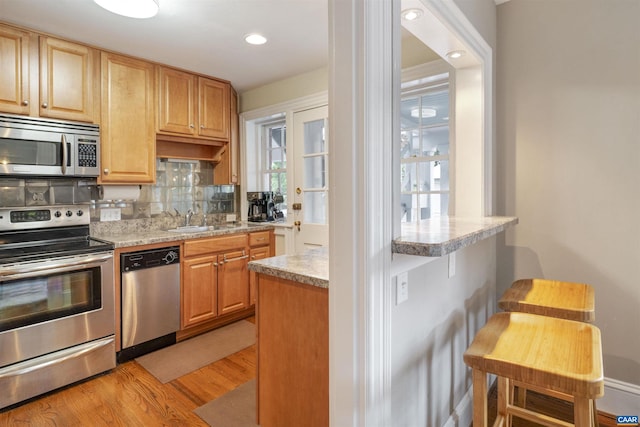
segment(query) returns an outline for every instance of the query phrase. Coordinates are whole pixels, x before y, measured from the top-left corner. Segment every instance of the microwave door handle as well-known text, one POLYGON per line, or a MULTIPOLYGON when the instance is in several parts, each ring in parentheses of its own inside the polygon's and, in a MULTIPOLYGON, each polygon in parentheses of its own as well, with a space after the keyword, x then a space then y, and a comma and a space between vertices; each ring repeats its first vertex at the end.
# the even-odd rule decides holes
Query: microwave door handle
POLYGON ((62 155, 62 163, 61 167, 63 176, 64 175, 66 175, 67 166, 68 158, 69 153, 68 152, 66 138, 65 134, 61 134, 62 155))

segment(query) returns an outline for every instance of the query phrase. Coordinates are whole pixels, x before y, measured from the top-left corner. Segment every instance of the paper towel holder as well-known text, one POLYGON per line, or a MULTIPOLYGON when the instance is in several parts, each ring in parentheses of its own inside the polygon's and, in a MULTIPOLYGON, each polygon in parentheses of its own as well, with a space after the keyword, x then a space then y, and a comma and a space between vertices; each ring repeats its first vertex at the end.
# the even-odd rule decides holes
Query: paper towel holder
MULTIPOLYGON (((95 196, 96 196, 94 200, 104 200, 104 185, 97 185, 95 188, 96 192, 95 196)), ((143 189, 141 185, 137 185, 138 189, 139 190, 143 189)), ((130 199, 133 200, 138 200, 136 199, 130 199)), ((119 187, 117 186, 112 186, 115 187, 119 187)), ((123 199, 121 200, 125 200, 127 199, 123 199)))

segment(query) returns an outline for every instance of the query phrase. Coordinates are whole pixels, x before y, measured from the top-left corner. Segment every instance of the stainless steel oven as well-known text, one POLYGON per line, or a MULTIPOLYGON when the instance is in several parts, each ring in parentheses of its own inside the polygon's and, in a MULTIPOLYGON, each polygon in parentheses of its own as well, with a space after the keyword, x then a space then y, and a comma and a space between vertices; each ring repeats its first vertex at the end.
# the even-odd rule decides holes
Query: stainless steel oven
POLYGON ((115 367, 115 352, 114 333, 115 329, 113 245, 88 237, 89 206, 75 206, 0 209, 0 391, 0 409, 43 393, 111 369, 115 367))

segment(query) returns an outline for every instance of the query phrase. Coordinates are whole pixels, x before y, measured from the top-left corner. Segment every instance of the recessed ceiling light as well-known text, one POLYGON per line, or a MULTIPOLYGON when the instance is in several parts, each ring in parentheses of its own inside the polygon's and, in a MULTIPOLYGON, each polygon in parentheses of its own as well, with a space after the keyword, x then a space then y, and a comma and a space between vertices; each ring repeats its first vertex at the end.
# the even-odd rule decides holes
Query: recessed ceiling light
POLYGON ((113 13, 128 17, 137 18, 150 18, 156 15, 159 9, 159 0, 94 0, 95 3, 107 10, 113 13))
POLYGON ((460 58, 466 54, 467 53, 463 50, 455 50, 447 53, 446 54, 447 57, 451 59, 456 59, 460 58))
POLYGON ((421 9, 415 8, 410 8, 412 9, 407 9, 402 11, 401 13, 401 17, 405 20, 409 21, 413 21, 416 20, 422 16, 423 12, 421 9))
POLYGON ((419 110, 416 106, 416 108, 412 108, 410 112, 411 116, 415 118, 421 117, 422 118, 430 118, 435 117, 437 112, 436 109, 425 107, 419 110))
POLYGON ((259 34, 255 33, 253 33, 245 36, 245 41, 250 44, 255 45, 261 45, 266 43, 267 39, 263 36, 259 34))

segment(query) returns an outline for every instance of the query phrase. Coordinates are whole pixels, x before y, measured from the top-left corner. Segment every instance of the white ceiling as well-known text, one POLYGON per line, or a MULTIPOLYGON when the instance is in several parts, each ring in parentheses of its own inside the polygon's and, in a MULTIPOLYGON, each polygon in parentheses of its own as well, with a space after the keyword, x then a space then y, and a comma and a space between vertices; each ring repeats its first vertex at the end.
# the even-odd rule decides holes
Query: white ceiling
POLYGON ((122 17, 106 11, 90 0, 0 0, 0 20, 106 49, 229 80, 238 91, 243 91, 290 76, 324 67, 328 62, 328 0, 160 0, 160 13, 153 18, 144 20, 122 17), (252 47, 244 42, 244 34, 258 32, 268 37, 268 44, 252 47))

